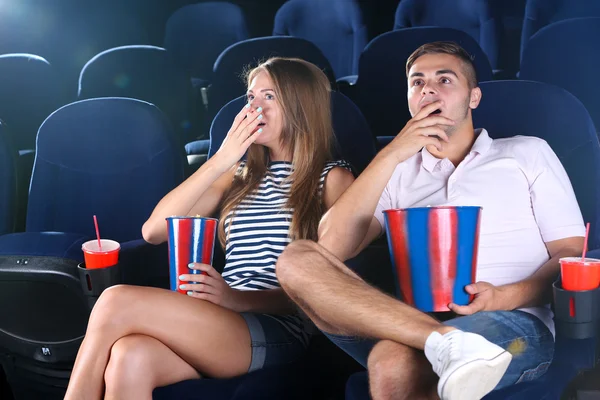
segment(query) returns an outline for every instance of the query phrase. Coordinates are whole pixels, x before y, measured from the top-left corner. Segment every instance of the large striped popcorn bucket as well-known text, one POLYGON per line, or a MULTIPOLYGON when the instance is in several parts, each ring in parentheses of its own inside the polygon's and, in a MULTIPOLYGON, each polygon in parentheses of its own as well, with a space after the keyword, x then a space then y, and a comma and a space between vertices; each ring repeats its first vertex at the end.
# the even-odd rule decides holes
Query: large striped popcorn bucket
POLYGON ((200 263, 212 265, 214 249, 218 220, 210 218, 198 217, 166 217, 168 234, 168 245, 170 276, 170 289, 186 295, 188 291, 179 289, 180 284, 190 282, 180 282, 179 276, 183 274, 199 274, 203 272, 188 268, 189 263, 200 263))
POLYGON ((448 304, 452 302, 459 305, 467 305, 470 301, 470 295, 464 290, 465 286, 475 281, 479 238, 479 231, 481 207, 467 206, 457 207, 448 206, 384 210, 388 244, 395 273, 397 292, 404 302, 426 312, 434 312, 449 311, 448 304))

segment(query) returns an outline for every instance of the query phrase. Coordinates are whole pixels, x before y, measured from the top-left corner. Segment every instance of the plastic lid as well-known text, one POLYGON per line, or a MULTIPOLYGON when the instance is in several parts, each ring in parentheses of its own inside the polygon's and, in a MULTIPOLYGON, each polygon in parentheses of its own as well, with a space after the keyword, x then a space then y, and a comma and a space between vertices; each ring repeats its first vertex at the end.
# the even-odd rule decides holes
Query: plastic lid
POLYGON ((120 249, 120 244, 115 241, 107 239, 101 239, 102 249, 100 250, 98 242, 96 239, 85 242, 82 246, 82 250, 85 251, 95 253, 103 253, 112 252, 120 249))
POLYGON ((559 261, 573 262, 590 263, 600 263, 600 259, 591 258, 585 257, 587 258, 583 259, 580 257, 563 257, 565 258, 560 258, 559 261))

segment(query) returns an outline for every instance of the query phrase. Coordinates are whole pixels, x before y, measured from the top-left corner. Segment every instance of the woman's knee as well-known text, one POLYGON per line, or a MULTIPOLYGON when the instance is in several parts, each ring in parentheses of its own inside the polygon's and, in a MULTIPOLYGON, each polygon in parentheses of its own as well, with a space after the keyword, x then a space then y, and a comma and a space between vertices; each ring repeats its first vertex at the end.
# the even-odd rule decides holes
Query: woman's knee
POLYGON ((150 348, 145 342, 143 336, 139 335, 130 335, 120 339, 112 346, 109 360, 104 377, 107 388, 114 389, 124 388, 133 385, 141 386, 145 382, 151 383, 153 378, 150 370, 151 360, 150 348))
POLYGON ((120 325, 126 317, 123 315, 128 309, 127 305, 137 296, 135 287, 124 285, 116 285, 103 291, 95 305, 90 316, 88 327, 88 331, 92 329, 105 327, 107 325, 120 325))

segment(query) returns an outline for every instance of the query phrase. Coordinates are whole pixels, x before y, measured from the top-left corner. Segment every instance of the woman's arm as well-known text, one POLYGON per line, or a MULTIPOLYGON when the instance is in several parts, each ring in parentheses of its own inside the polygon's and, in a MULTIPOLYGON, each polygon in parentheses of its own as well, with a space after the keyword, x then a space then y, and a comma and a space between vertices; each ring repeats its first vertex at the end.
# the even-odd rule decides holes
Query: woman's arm
POLYGON ((354 175, 347 169, 340 167, 334 167, 327 175, 324 187, 323 200, 325 207, 325 211, 329 210, 338 199, 355 180, 354 175))
POLYGON ((231 185, 238 163, 249 147, 261 133, 263 129, 258 129, 260 111, 251 110, 248 103, 237 115, 218 152, 190 177, 167 195, 158 203, 150 217, 142 227, 143 238, 148 242, 154 244, 159 244, 167 240, 167 230, 164 218, 175 215, 196 215, 209 216, 214 214, 225 192, 231 185))
POLYGON ((154 209, 150 217, 144 224, 142 228, 142 236, 148 243, 159 244, 167 240, 167 230, 165 218, 176 215, 181 216, 192 215, 211 216, 215 213, 224 193, 231 186, 237 165, 230 167, 219 162, 218 158, 212 157, 204 165, 185 181, 165 196, 154 209))

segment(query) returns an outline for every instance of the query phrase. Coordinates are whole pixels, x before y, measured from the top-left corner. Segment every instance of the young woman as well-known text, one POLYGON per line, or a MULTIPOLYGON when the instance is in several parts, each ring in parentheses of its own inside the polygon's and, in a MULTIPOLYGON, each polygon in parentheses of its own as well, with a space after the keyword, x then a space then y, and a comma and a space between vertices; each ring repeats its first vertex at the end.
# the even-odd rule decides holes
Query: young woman
POLYGON ((226 251, 226 265, 222 275, 209 265, 193 264, 193 268, 206 272, 204 276, 186 275, 181 280, 192 283, 183 285, 189 296, 161 289, 120 285, 109 289, 102 294, 92 312, 85 337, 78 354, 65 399, 98 399, 104 396, 111 399, 151 399, 153 388, 203 376, 222 378, 235 376, 267 366, 293 362, 303 354, 308 342, 308 334, 297 309, 281 289, 275 275, 276 260, 288 243, 296 239, 317 239, 318 222, 324 213, 354 180, 348 165, 341 161, 331 161, 331 148, 334 140, 330 108, 330 86, 326 75, 314 65, 298 59, 272 58, 250 71, 247 77, 247 104, 236 117, 219 151, 188 179, 161 200, 142 229, 143 236, 150 243, 158 244, 167 241, 165 217, 176 215, 220 215, 219 238, 226 251))

